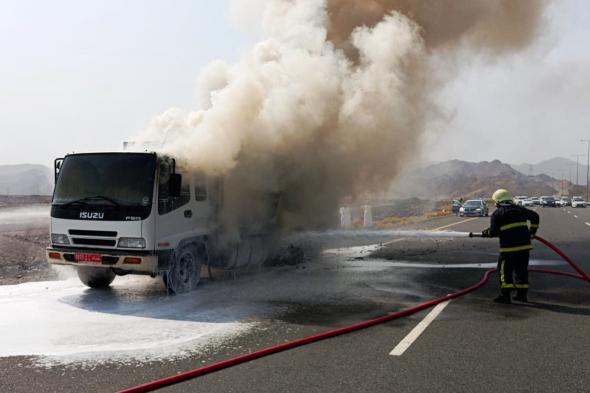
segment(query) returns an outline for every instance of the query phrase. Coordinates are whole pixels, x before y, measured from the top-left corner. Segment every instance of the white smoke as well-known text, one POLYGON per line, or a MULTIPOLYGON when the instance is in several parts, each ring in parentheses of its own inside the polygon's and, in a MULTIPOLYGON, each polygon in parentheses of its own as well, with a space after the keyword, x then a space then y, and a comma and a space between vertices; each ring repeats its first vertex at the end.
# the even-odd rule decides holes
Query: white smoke
MULTIPOLYGON (((200 107, 192 113, 173 108, 155 118, 141 139, 160 143, 165 151, 188 162, 191 166, 212 175, 231 175, 243 190, 253 189, 281 195, 282 225, 288 228, 326 226, 335 218, 337 204, 346 196, 360 196, 367 192, 386 188, 405 163, 415 155, 422 135, 438 112, 430 97, 436 85, 432 76, 430 44, 422 36, 429 31, 409 16, 397 11, 395 1, 372 1, 370 8, 364 1, 340 0, 260 0, 253 3, 261 7, 260 18, 254 17, 244 1, 234 3, 233 18, 240 20, 243 13, 249 15, 242 24, 247 26, 260 20, 265 38, 233 65, 217 60, 205 67, 198 79, 197 96, 200 107), (374 19, 370 24, 363 20, 365 14, 374 19)), ((478 0, 478 14, 502 15, 495 8, 507 7, 503 1, 495 1, 493 6, 483 8, 478 0)), ((234 208, 247 205, 248 194, 245 190, 234 208)), ((468 33, 482 33, 473 27, 468 33)))

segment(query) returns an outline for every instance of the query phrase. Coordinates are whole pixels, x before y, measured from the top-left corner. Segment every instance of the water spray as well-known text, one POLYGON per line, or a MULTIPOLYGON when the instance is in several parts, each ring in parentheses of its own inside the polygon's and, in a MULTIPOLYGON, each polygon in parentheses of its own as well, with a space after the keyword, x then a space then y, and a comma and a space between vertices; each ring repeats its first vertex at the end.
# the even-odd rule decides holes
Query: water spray
POLYGON ((320 241, 338 239, 348 240, 366 238, 371 239, 388 238, 420 238, 424 239, 431 238, 457 238, 472 237, 477 236, 468 232, 448 231, 424 230, 331 230, 327 231, 308 231, 295 234, 288 237, 288 241, 320 241))

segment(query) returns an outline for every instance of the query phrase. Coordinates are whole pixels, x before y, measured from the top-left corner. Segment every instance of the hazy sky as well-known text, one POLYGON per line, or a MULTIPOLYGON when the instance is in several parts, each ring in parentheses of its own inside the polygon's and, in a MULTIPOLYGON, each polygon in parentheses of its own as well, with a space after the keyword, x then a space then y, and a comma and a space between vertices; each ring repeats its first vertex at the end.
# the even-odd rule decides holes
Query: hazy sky
MULTIPOLYGON (((213 59, 220 58, 231 62, 256 41, 256 36, 234 28, 230 16, 230 0, 125 0, 105 0, 98 2, 66 0, 41 1, 21 0, 0 0, 0 164, 35 163, 50 165, 54 158, 70 152, 120 149, 122 142, 143 130, 152 117, 171 107, 190 109, 194 106, 194 83, 200 68, 213 59)), ((536 47, 527 52, 490 64, 488 59, 473 59, 459 70, 458 78, 440 95, 450 120, 434 132, 425 150, 427 159, 439 160, 457 158, 477 161, 496 159, 517 163, 525 161, 537 162, 547 158, 586 152, 579 139, 590 138, 590 54, 590 2, 583 0, 555 1, 547 16, 549 26, 536 47)))

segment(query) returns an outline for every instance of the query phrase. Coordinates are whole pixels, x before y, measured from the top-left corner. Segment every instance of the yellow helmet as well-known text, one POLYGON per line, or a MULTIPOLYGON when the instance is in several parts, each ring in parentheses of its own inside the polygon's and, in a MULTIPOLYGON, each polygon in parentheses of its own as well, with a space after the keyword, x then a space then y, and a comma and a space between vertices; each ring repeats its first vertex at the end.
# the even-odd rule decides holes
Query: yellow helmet
POLYGON ((505 202, 511 202, 513 201, 513 197, 510 192, 505 189, 497 189, 499 190, 495 191, 492 197, 493 201, 498 204, 498 203, 505 202))

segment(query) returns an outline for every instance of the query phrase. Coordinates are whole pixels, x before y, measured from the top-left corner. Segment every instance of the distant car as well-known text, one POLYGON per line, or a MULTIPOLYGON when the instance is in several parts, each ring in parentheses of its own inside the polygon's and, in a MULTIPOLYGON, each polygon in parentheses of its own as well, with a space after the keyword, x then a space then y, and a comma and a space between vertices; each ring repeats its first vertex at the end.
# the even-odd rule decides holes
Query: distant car
POLYGON ((541 196, 540 199, 542 208, 543 207, 555 207, 557 206, 555 198, 552 196, 541 196))
POLYGON ((571 204, 572 208, 582 207, 585 208, 587 204, 587 203, 582 197, 578 196, 574 196, 572 199, 571 204))
POLYGON ((517 196, 513 198, 514 202, 514 203, 518 205, 522 205, 522 201, 526 200, 529 197, 525 196, 517 196))
POLYGON ((534 202, 533 202, 532 198, 528 198, 520 201, 521 206, 526 207, 532 207, 534 206, 534 202))
POLYGON ((453 200, 451 204, 452 206, 452 213, 457 214, 459 214, 459 211, 462 205, 460 201, 458 200, 453 200))
POLYGON ((461 206, 459 210, 459 214, 461 217, 466 216, 481 216, 481 217, 489 215, 489 210, 487 204, 481 199, 475 199, 473 200, 468 200, 461 206))
POLYGON ((541 203, 540 197, 531 197, 530 199, 532 200, 533 204, 538 206, 542 204, 541 203))
POLYGON ((560 199, 560 206, 564 207, 567 206, 571 206, 571 200, 570 198, 566 196, 562 196, 560 199))

